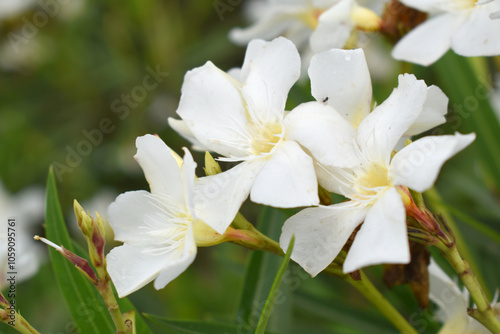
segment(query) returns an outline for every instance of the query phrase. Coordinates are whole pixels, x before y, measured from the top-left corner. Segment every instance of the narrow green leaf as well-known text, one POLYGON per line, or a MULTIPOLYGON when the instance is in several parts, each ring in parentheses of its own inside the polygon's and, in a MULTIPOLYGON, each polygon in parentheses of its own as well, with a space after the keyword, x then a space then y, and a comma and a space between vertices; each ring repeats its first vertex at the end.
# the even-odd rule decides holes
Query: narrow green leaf
POLYGON ((499 232, 480 221, 452 206, 445 203, 441 203, 451 214, 464 223, 470 226, 480 232, 485 236, 489 238, 499 244, 500 244, 500 232, 499 232))
MULTIPOLYGON (((260 251, 252 251, 245 275, 241 297, 236 319, 236 323, 244 325, 248 332, 253 331, 257 324, 261 313, 275 277, 274 272, 275 268, 281 263, 282 259, 274 254, 265 253, 260 251)), ((286 220, 287 216, 279 210, 264 206, 258 220, 257 226, 262 233, 276 240, 280 235, 283 222, 286 220)), ((282 333, 288 333, 291 325, 292 309, 290 303, 286 303, 274 308, 276 309, 268 327, 270 330, 282 333)), ((282 286, 282 290, 286 295, 288 286, 282 286)))
POLYGON ((290 260, 291 255, 295 239, 295 235, 292 235, 289 246, 286 253, 282 263, 279 269, 270 291, 260 318, 256 329, 255 334, 263 334, 267 325, 275 300, 278 294, 279 288, 287 267, 290 260))
MULTIPOLYGON (((105 305, 97 291, 77 269, 58 252, 50 247, 49 251, 57 282, 64 296, 76 325, 82 333, 111 333, 116 331, 115 327, 111 319, 108 315, 105 305)), ((58 245, 62 245, 70 251, 74 252, 73 244, 69 236, 63 217, 62 211, 59 202, 53 170, 51 168, 49 172, 47 183, 46 224, 46 230, 47 238, 58 245)))
POLYGON ((477 136, 476 142, 473 144, 478 153, 479 157, 484 169, 496 188, 500 191, 500 144, 500 124, 489 102, 489 98, 491 91, 490 78, 476 70, 471 60, 457 55, 449 51, 442 59, 435 64, 434 68, 439 76, 440 86, 450 99, 450 105, 455 112, 449 119, 449 124, 455 131, 468 132, 475 132, 477 136))
MULTIPOLYGON (((162 317, 150 314, 143 314, 146 318, 157 323, 166 328, 181 334, 224 334, 247 333, 247 330, 240 325, 231 323, 216 322, 208 321, 177 320, 162 317)), ((270 332, 266 332, 266 334, 274 334, 270 332)))
MULTIPOLYGON (((116 329, 113 323, 105 305, 100 295, 94 286, 66 259, 58 252, 50 247, 50 256, 56 279, 66 301, 76 326, 78 327, 81 333, 115 333, 116 329)), ((47 183, 46 214, 46 234, 47 238, 56 244, 62 245, 70 251, 80 255, 87 253, 79 247, 75 248, 67 230, 60 205, 54 175, 52 167, 49 172, 47 183)), ((137 333, 152 333, 145 322, 137 311, 136 320, 136 325, 137 333)), ((129 300, 122 298, 119 302, 122 312, 126 312, 134 307, 129 300)))

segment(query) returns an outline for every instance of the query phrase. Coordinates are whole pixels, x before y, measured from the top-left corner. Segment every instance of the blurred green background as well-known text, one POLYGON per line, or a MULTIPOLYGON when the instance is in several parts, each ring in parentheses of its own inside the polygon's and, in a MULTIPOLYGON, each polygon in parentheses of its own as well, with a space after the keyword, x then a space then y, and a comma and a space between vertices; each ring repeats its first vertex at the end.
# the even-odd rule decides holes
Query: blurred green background
MULTIPOLYGON (((241 65, 245 49, 233 45, 226 36, 232 27, 247 25, 242 13, 243 1, 145 0, 103 0, 59 1, 40 1, 12 16, 0 16, 0 178, 11 194, 34 184, 44 188, 49 166, 54 165, 61 203, 70 224, 76 224, 70 210, 74 197, 84 204, 105 188, 113 196, 125 191, 148 188, 140 168, 134 160, 136 137, 149 133, 157 134, 177 152, 188 144, 169 128, 166 118, 174 117, 185 72, 210 60, 223 70, 241 65), (213 7, 221 1, 228 7, 222 14, 213 7), (155 80, 143 81, 153 72, 158 73, 155 80)), ((150 285, 129 297, 140 311, 177 319, 232 321, 236 320, 246 267, 252 253, 230 243, 208 249, 200 249, 194 265, 162 291, 155 291, 150 285)), ((270 329, 279 333, 396 333, 390 324, 354 290, 342 282, 328 277, 308 278, 298 266, 292 265, 291 269, 300 284, 284 284, 288 299, 276 309, 270 329)), ((498 200, 484 185, 484 177, 478 170, 473 149, 469 149, 446 165, 438 186, 445 199, 498 231, 500 224, 498 200)), ((70 316, 47 260, 35 277, 18 285, 18 306, 23 315, 42 333, 74 333, 70 316)), ((498 263, 500 256, 499 245, 478 231, 458 221, 483 272, 490 291, 500 286, 498 263)), ((422 332, 434 333, 437 327, 429 312, 419 310, 417 303, 407 287, 396 287, 391 292, 380 283, 381 267, 375 267, 370 272, 376 282, 402 312, 422 324, 422 332)), ((266 294, 282 259, 267 255, 262 294, 266 294)), ((387 97, 398 80, 394 74, 375 85, 375 98, 379 103, 387 97)), ((308 83, 301 83, 292 90, 289 102, 292 106, 309 99, 308 83)), ((269 233, 277 240, 285 214, 276 211, 269 233)), ((261 208, 246 202, 243 210, 250 221, 255 222, 261 208)), ((433 73, 424 68, 415 68, 417 76, 431 83, 437 81, 433 73)), ((202 176, 203 154, 197 152, 198 176, 202 176)), ((152 325, 156 332, 165 332, 163 328, 152 325)), ((2 324, 0 332, 11 333, 2 324)), ((36 233, 44 234, 40 225, 36 233)))

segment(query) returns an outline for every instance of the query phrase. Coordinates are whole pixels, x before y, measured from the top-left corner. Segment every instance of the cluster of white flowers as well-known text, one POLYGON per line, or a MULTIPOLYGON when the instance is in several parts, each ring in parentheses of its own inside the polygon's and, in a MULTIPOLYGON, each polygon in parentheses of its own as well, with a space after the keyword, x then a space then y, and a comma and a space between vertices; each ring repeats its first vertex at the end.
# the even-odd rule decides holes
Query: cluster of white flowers
POLYGON ((297 242, 291 257, 313 276, 319 273, 335 258, 355 229, 363 223, 347 256, 344 266, 345 273, 370 265, 384 263, 409 263, 410 257, 406 227, 405 208, 398 189, 405 187, 421 192, 432 186, 444 162, 471 143, 475 134, 424 137, 399 150, 404 139, 444 123, 448 100, 439 88, 430 86, 408 74, 399 76, 399 85, 387 100, 372 111, 372 91, 370 78, 363 51, 335 49, 319 53, 312 58, 309 73, 314 101, 303 103, 290 111, 285 110, 288 92, 299 77, 301 63, 298 51, 291 41, 281 37, 269 42, 254 40, 249 43, 242 68, 225 73, 210 62, 187 73, 184 80, 178 113, 182 120, 169 120, 172 127, 193 143, 193 148, 217 152, 220 161, 241 162, 227 171, 211 176, 195 178, 195 164, 188 150, 183 160, 178 157, 157 137, 149 135, 137 139, 137 158, 151 187, 151 193, 143 191, 129 192, 119 196, 109 208, 108 215, 117 239, 126 243, 112 250, 108 257, 108 269, 121 297, 131 293, 156 278, 155 288, 162 288, 191 264, 196 254, 196 246, 219 243, 247 196, 254 202, 280 208, 315 206, 302 211, 285 222, 280 244, 285 250, 293 233, 297 242), (325 207, 319 206, 318 183, 325 189, 345 196, 349 201, 325 207))
MULTIPOLYGON (((292 40, 307 59, 313 54, 333 48, 353 47, 351 42, 356 40, 356 33, 360 31, 378 31, 381 20, 378 16, 389 1, 321 0, 264 0, 251 2, 252 6, 248 6, 249 16, 257 18, 255 23, 246 29, 236 28, 231 32, 230 37, 235 43, 244 44, 255 38, 270 39, 279 36, 284 36, 292 40)), ((500 0, 434 0, 430 1, 414 0, 400 0, 405 5, 429 14, 429 18, 402 38, 394 48, 392 54, 394 58, 427 66, 435 62, 451 48, 459 55, 468 56, 491 56, 500 54, 500 0)))

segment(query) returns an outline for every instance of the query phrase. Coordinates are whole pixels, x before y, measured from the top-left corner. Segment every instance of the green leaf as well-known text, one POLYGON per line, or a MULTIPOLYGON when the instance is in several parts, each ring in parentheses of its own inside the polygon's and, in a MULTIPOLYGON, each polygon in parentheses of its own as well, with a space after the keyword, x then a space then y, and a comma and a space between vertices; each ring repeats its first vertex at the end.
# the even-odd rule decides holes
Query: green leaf
MULTIPOLYGON (((248 333, 248 331, 240 325, 231 323, 227 323, 206 321, 178 320, 170 319, 150 314, 143 315, 150 320, 155 322, 170 330, 180 334, 225 334, 244 333, 248 333)), ((266 332, 268 334, 273 334, 272 332, 266 332)))
MULTIPOLYGON (((69 308, 74 321, 81 333, 115 333, 116 329, 109 315, 106 307, 100 295, 96 289, 70 262, 54 249, 50 247, 49 252, 56 279, 69 308)), ((54 175, 52 167, 49 172, 47 183, 46 214, 46 235, 48 239, 58 245, 62 245, 70 251, 78 254, 86 251, 75 248, 67 230, 60 205, 54 175)), ((152 333, 138 312, 136 315, 137 333, 152 333)), ((126 299, 122 299, 118 301, 123 313, 133 308, 133 305, 126 299)))
POLYGON ((278 294, 280 285, 290 260, 291 255, 295 240, 295 236, 293 234, 289 246, 286 253, 282 263, 279 269, 270 291, 260 318, 256 329, 255 334, 263 334, 267 325, 269 318, 271 314, 274 303, 278 294))
MULTIPOLYGON (((246 270, 241 297, 236 319, 236 323, 244 325, 248 332, 252 331, 256 326, 275 277, 274 273, 276 268, 281 263, 282 259, 274 254, 265 253, 260 251, 252 251, 246 270)), ((279 236, 281 232, 281 227, 287 216, 279 210, 264 206, 258 220, 257 226, 262 233, 276 240, 279 236)), ((289 333, 292 319, 292 308, 290 303, 284 303, 279 306, 276 306, 269 325, 270 330, 282 333, 289 333)), ((287 285, 283 285, 281 289, 286 297, 288 297, 289 290, 287 285)))
POLYGON ((489 102, 489 97, 491 90, 491 78, 486 77, 486 73, 481 73, 475 69, 471 59, 465 58, 457 55, 449 51, 444 57, 433 66, 439 76, 440 86, 450 99, 450 106, 456 111, 448 120, 449 124, 455 131, 466 132, 475 132, 477 136, 476 142, 472 145, 477 151, 483 167, 491 181, 498 191, 500 188, 500 144, 500 124, 489 102))

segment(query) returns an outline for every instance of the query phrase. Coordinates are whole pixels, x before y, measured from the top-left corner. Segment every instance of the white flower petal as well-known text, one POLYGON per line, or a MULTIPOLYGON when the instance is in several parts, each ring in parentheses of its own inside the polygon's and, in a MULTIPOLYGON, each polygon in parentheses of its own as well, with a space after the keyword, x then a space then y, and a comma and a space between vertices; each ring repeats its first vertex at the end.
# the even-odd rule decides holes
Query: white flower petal
POLYGON ((489 17, 495 4, 486 4, 488 5, 476 6, 466 21, 460 26, 452 37, 451 42, 452 49, 458 54, 464 56, 493 56, 500 55, 500 20, 494 20, 489 17))
POLYGON ((285 119, 286 132, 285 137, 286 140, 294 140, 306 148, 315 159, 326 165, 333 165, 341 167, 351 167, 358 163, 356 136, 355 128, 350 124, 334 109, 327 105, 317 102, 308 102, 300 105, 290 112, 285 119))
POLYGON ((427 97, 423 106, 423 109, 419 116, 416 120, 406 132, 404 135, 410 137, 422 133, 446 122, 445 116, 447 112, 448 100, 447 96, 442 91, 439 87, 433 85, 427 88, 427 97))
POLYGON ((427 95, 427 87, 423 80, 417 80, 414 75, 410 74, 399 75, 399 85, 383 103, 372 111, 360 124, 358 128, 358 142, 362 150, 373 159, 380 160, 379 163, 388 164, 390 157, 395 146, 399 140, 420 115, 427 95))
POLYGON ((185 121, 172 118, 168 118, 168 122, 171 128, 173 129, 180 135, 187 140, 192 144, 192 149, 199 151, 210 151, 210 149, 206 147, 202 144, 196 139, 187 125, 185 121))
POLYGON ((343 269, 345 273, 351 272, 367 266, 385 263, 407 264, 410 260, 409 244, 407 234, 405 209, 403 203, 399 194, 395 188, 390 188, 379 198, 368 212, 365 221, 358 232, 345 260, 343 269))
POLYGON ((357 192, 356 185, 352 183, 356 178, 356 176, 351 168, 339 168, 335 166, 327 166, 322 164, 315 161, 315 170, 318 180, 318 182, 322 187, 330 192, 333 192, 344 196, 348 196, 352 194, 357 192))
POLYGON ((297 13, 300 8, 289 6, 281 6, 277 7, 267 8, 262 17, 255 22, 252 26, 245 28, 235 28, 230 31, 229 36, 230 40, 239 45, 247 45, 252 40, 257 38, 266 40, 270 40, 286 33, 290 26, 296 24, 298 20, 297 13))
POLYGON ((270 122, 282 122, 287 96, 290 89, 300 76, 300 69, 301 63, 299 54, 294 44, 290 41, 280 36, 269 43, 262 40, 254 40, 249 43, 241 71, 241 77, 243 84, 243 95, 247 104, 247 110, 253 120, 263 123, 270 122))
POLYGON ((447 320, 458 319, 454 317, 461 314, 464 318, 468 317, 466 311, 468 307, 468 299, 462 292, 454 281, 437 265, 432 258, 428 268, 430 285, 429 298, 439 306, 439 312, 436 313, 442 322, 446 322, 447 320))
POLYGON ((311 49, 316 53, 328 50, 334 48, 343 48, 349 37, 353 28, 353 24, 351 18, 351 13, 354 2, 353 0, 341 0, 322 14, 319 16, 318 25, 311 35, 310 40, 311 49))
POLYGON ((429 13, 440 12, 445 10, 449 10, 453 9, 456 5, 454 4, 460 4, 460 1, 454 0, 438 0, 440 1, 432 0, 401 0, 402 3, 409 7, 414 8, 421 11, 429 13))
POLYGON ((283 226, 280 241, 280 245, 282 249, 286 250, 293 234, 295 235, 295 242, 291 257, 296 262, 307 272, 314 277, 328 266, 335 258, 343 247, 355 228, 362 222, 365 216, 366 212, 363 208, 353 207, 351 202, 346 202, 327 207, 320 207, 304 209, 297 214, 288 219, 283 226))
POLYGON ((184 206, 184 202, 178 202, 173 199, 157 195, 151 194, 146 191, 131 191, 119 195, 116 199, 108 208, 108 220, 114 232, 116 240, 126 242, 137 246, 147 244, 150 238, 145 227, 149 227, 153 230, 164 228, 168 222, 165 218, 172 216, 171 211, 176 209, 181 210, 184 206))
POLYGON ((244 145, 249 145, 245 130, 247 123, 246 111, 239 91, 241 87, 236 80, 216 67, 209 61, 204 66, 188 71, 184 79, 179 106, 177 112, 185 122, 197 140, 205 147, 227 157, 234 156, 240 157, 248 155, 244 145))
POLYGON ((195 171, 197 164, 195 163, 191 154, 187 148, 183 148, 185 154, 183 160, 183 164, 181 170, 182 183, 184 187, 184 203, 186 203, 187 208, 192 217, 196 219, 194 208, 194 189, 195 171))
POLYGON ((137 154, 133 157, 139 162, 151 189, 151 193, 156 194, 167 195, 174 198, 179 201, 183 201, 184 195, 180 175, 180 170, 174 157, 172 156, 170 148, 158 137, 151 135, 145 135, 136 139, 137 154))
POLYGON ((317 181, 314 169, 312 158, 305 153, 296 142, 287 140, 281 143, 264 166, 257 176, 252 187, 250 195, 251 200, 256 203, 278 207, 286 208, 315 205, 319 204, 317 181))
POLYGON ((193 260, 196 253, 196 246, 192 255, 188 258, 184 256, 184 252, 177 250, 173 252, 158 254, 154 254, 150 252, 142 252, 141 248, 136 248, 126 244, 113 248, 106 257, 107 265, 107 269, 120 298, 124 297, 138 290, 156 278, 162 270, 168 270, 172 268, 177 277, 184 270, 180 271, 175 269, 179 268, 181 263, 187 268, 193 260))
POLYGON ((191 265, 195 258, 197 253, 197 249, 195 241, 193 234, 193 228, 190 224, 184 240, 184 247, 182 251, 178 251, 169 258, 168 262, 160 272, 154 283, 154 287, 158 290, 163 288, 170 282, 177 277, 182 273, 191 265))
POLYGON ((195 180, 195 213, 198 218, 221 234, 223 234, 234 218, 248 195, 257 174, 259 173, 266 161, 262 159, 256 159, 243 162, 236 166, 222 173, 215 175, 199 178, 195 180))
POLYGON ((396 60, 402 60, 426 66, 430 65, 440 58, 450 48, 451 42, 451 38, 458 26, 462 23, 465 16, 452 13, 441 14, 429 19, 416 27, 401 39, 393 48, 392 55, 396 60))
POLYGON ((404 185, 416 191, 421 192, 429 189, 434 183, 443 164, 457 153, 469 145, 475 140, 475 133, 464 135, 457 133, 455 135, 437 136, 430 136, 422 138, 410 144, 397 153, 392 160, 390 173, 392 174, 392 181, 394 185, 404 185))
POLYGON ((334 49, 317 54, 312 58, 309 70, 309 75, 311 79, 311 86, 312 94, 317 101, 326 103, 334 108, 354 126, 358 125, 370 111, 372 96, 372 89, 370 76, 364 54, 363 49, 349 50, 340 50, 334 49))
POLYGON ((106 257, 107 266, 107 270, 111 278, 120 298, 124 297, 138 290, 156 278, 160 271, 164 266, 166 260, 168 260, 169 255, 154 255, 147 253, 141 253, 141 250, 125 244, 121 246, 113 248, 106 257))

